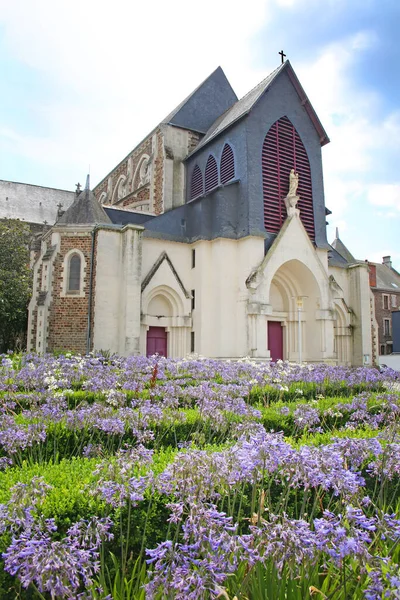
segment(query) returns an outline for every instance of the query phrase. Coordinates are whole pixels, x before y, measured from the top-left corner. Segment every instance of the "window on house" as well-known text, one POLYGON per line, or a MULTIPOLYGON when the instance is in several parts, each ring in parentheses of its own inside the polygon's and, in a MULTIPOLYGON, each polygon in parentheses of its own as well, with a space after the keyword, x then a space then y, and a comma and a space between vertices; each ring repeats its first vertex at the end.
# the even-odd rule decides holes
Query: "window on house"
POLYGON ((385 355, 385 346, 383 343, 380 347, 380 355, 385 355))
POLYGON ((386 336, 390 336, 390 319, 384 319, 384 335, 386 336))
POLYGON ((192 249, 192 268, 195 268, 196 264, 196 250, 194 249, 192 249))
POLYGON ((221 157, 220 166, 220 178, 222 185, 234 179, 235 175, 234 155, 232 149, 230 145, 226 143, 224 146, 221 157))
POLYGON ((191 309, 194 310, 195 308, 195 290, 191 290, 191 309))
POLYGON ((389 299, 388 295, 385 295, 384 293, 383 298, 383 308, 387 310, 389 307, 389 299))
POLYGON ((204 193, 203 182, 203 178, 202 173, 198 165, 196 165, 193 170, 191 181, 190 200, 200 196, 204 193))
POLYGON ((81 257, 77 254, 73 254, 69 260, 68 278, 68 282, 67 291, 70 293, 78 293, 80 290, 81 268, 81 257))
POLYGON ((192 331, 191 334, 191 344, 190 348, 191 353, 194 353, 195 351, 195 332, 192 331))
POLYGON ((217 163, 214 157, 210 155, 207 161, 205 171, 205 193, 207 193, 213 189, 218 186, 218 170, 217 163))
POLYGON ((392 308, 396 308, 397 306, 397 299, 396 295, 392 295, 391 298, 391 302, 392 308))

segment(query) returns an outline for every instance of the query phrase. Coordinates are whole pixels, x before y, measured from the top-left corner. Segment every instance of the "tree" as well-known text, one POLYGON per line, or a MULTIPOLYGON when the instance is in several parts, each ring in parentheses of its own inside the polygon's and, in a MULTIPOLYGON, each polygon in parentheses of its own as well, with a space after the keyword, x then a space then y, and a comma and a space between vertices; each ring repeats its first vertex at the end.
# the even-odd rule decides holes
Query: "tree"
POLYGON ((29 227, 21 221, 12 219, 0 220, 0 353, 15 348, 19 340, 24 338, 27 324, 27 307, 31 294, 31 270, 29 264, 29 227))

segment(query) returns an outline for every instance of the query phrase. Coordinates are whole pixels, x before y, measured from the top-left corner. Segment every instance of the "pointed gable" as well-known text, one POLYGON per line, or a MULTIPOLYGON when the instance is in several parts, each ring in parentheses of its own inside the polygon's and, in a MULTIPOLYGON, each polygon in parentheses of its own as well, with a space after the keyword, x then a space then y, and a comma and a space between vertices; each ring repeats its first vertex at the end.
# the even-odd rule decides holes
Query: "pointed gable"
POLYGON ((286 72, 317 132, 320 140, 321 146, 328 143, 329 139, 319 119, 308 98, 295 73, 289 61, 288 60, 276 69, 226 111, 224 115, 219 116, 209 129, 204 137, 196 147, 191 154, 191 156, 229 127, 247 115, 283 72, 286 72))
POLYGON ((220 66, 215 71, 163 120, 164 123, 203 133, 205 133, 220 115, 227 111, 238 99, 234 91, 220 66))
POLYGON ((90 224, 108 224, 112 222, 109 217, 96 199, 93 193, 90 189, 85 189, 77 195, 73 203, 61 217, 57 222, 57 225, 90 224))

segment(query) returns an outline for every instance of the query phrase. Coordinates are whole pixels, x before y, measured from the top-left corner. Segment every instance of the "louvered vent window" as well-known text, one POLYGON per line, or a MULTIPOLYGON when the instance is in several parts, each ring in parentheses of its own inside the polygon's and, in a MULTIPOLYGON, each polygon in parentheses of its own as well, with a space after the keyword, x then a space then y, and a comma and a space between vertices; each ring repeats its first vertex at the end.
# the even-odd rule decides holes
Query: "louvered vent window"
POLYGON ((196 165, 193 171, 191 181, 191 188, 190 199, 193 199, 203 194, 203 178, 202 173, 198 165, 196 165))
POLYGON ((221 157, 220 166, 220 178, 222 185, 230 181, 235 177, 235 173, 234 156, 231 146, 229 144, 225 144, 221 157))
POLYGON ((296 193, 301 197, 296 207, 300 210, 300 218, 311 240, 315 239, 312 191, 310 166, 306 150, 296 130, 288 117, 283 117, 275 122, 266 135, 263 146, 262 153, 263 188, 264 208, 264 225, 266 230, 271 233, 278 233, 287 215, 284 199, 289 190, 289 175, 292 168, 299 173, 299 185, 296 193))
POLYGON ((218 186, 218 170, 217 163, 214 157, 210 155, 207 161, 205 172, 205 193, 207 193, 213 189, 218 186))

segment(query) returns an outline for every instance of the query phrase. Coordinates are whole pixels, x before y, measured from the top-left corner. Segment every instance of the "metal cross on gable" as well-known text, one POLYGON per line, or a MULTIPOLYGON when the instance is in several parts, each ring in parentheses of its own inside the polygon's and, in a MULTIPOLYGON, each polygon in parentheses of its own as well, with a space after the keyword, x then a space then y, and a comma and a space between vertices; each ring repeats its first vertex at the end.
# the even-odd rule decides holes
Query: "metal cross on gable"
POLYGON ((286 57, 286 53, 285 55, 282 49, 278 54, 281 56, 281 61, 283 65, 284 62, 284 58, 286 57))

